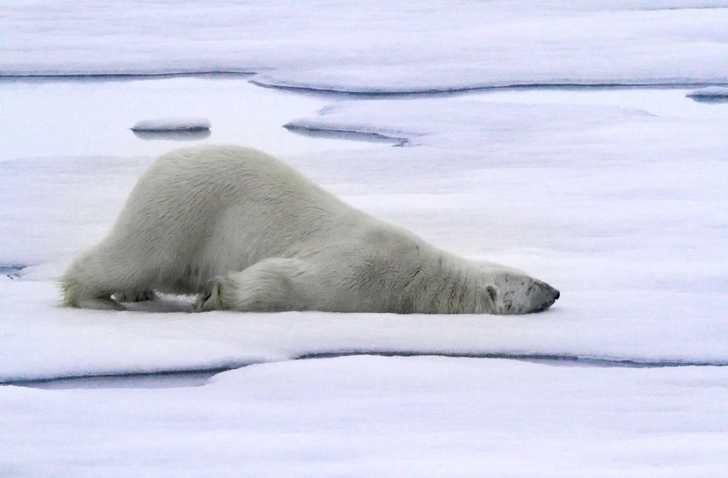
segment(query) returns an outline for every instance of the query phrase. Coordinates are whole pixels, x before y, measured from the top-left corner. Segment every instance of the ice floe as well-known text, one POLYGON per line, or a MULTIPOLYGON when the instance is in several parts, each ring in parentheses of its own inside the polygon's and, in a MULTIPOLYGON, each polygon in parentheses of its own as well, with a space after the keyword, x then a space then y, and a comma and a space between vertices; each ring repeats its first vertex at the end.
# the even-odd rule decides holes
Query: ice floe
POLYGON ((688 93, 686 96, 691 97, 719 98, 728 98, 728 87, 716 86, 712 86, 710 87, 706 87, 694 90, 688 93))
POLYGON ((71 257, 102 238, 140 173, 153 159, 95 158, 25 159, 0 163, 6 188, 0 191, 1 263, 29 265, 0 285, 5 307, 0 324, 0 376, 5 379, 203 369, 329 353, 385 353, 561 356, 654 363, 727 363, 725 344, 728 328, 722 317, 728 303, 724 290, 726 255, 722 212, 728 205, 724 184, 728 171, 723 156, 726 125, 716 121, 657 117, 637 110, 583 105, 518 105, 442 99, 342 102, 297 123, 409 138, 410 146, 287 156, 287 161, 342 198, 372 214, 404 226, 440 246, 467 256, 510 264, 558 285, 564 294, 557 307, 544 314, 521 317, 423 317, 301 313, 265 315, 225 313, 189 314, 190 302, 162 300, 138 306, 144 311, 115 314, 56 308, 61 293, 51 279, 60 275, 71 257))
POLYGON ((727 83, 725 59, 728 54, 728 10, 724 2, 687 0, 629 2, 605 1, 568 2, 550 1, 432 3, 401 1, 301 3, 254 1, 242 5, 232 0, 156 3, 133 1, 118 3, 80 2, 65 0, 44 6, 44 2, 9 0, 0 5, 0 30, 4 32, 0 75, 166 75, 180 73, 258 73, 254 80, 260 84, 314 90, 368 93, 398 93, 448 91, 509 85, 581 84, 608 85, 727 83))

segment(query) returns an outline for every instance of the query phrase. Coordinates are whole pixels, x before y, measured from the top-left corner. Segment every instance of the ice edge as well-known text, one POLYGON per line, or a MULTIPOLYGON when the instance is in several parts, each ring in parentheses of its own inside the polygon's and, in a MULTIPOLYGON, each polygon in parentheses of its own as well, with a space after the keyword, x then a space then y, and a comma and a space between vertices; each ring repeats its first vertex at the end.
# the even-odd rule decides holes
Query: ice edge
POLYGON ((356 356, 407 357, 437 357, 479 359, 499 359, 532 362, 545 365, 563 365, 604 368, 667 368, 690 367, 728 367, 728 361, 662 360, 642 360, 638 359, 552 354, 467 353, 463 352, 407 351, 375 350, 362 349, 316 352, 308 353, 295 356, 288 360, 251 360, 206 367, 133 372, 86 374, 74 374, 54 376, 42 376, 29 378, 17 377, 0 378, 0 386, 22 386, 58 382, 77 379, 148 378, 156 376, 163 377, 178 375, 208 374, 212 375, 253 365, 285 361, 325 359, 356 356))

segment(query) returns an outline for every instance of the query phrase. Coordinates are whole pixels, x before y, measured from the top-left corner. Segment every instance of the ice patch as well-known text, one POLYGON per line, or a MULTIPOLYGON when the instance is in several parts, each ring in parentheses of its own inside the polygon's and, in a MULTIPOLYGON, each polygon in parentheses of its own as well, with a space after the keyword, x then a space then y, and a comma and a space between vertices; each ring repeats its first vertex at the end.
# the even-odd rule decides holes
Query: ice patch
POLYGON ((690 92, 686 96, 696 101, 704 103, 724 103, 728 102, 728 87, 716 86, 709 87, 698 89, 690 92))
POLYGON ((284 126, 292 131, 329 132, 343 132, 397 139, 407 145, 429 145, 446 146, 461 150, 491 147, 497 142, 510 142, 517 138, 524 138, 543 135, 544 140, 549 140, 548 135, 558 134, 577 120, 592 128, 617 122, 649 121, 653 115, 641 110, 598 105, 590 106, 554 104, 533 105, 469 100, 465 98, 454 101, 450 98, 387 99, 360 101, 341 101, 320 110, 316 116, 292 120, 284 126))
POLYGON ((709 87, 701 88, 690 92, 685 96, 689 97, 695 97, 718 98, 728 98, 728 87, 716 86, 709 87))
POLYGON ((136 123, 130 130, 143 133, 178 132, 196 132, 209 131, 211 126, 209 120, 204 118, 189 119, 179 119, 168 118, 162 119, 142 120, 136 123))
POLYGON ((178 141, 197 141, 209 138, 212 132, 208 129, 201 129, 199 130, 193 130, 151 131, 144 131, 132 130, 135 136, 140 139, 147 140, 178 141))
POLYGON ((355 140, 380 143, 389 143, 395 146, 404 146, 409 143, 409 139, 405 137, 394 137, 379 131, 375 128, 370 128, 364 127, 344 129, 337 129, 334 127, 323 125, 316 125, 308 124, 304 121, 285 123, 284 128, 295 133, 306 136, 355 140))

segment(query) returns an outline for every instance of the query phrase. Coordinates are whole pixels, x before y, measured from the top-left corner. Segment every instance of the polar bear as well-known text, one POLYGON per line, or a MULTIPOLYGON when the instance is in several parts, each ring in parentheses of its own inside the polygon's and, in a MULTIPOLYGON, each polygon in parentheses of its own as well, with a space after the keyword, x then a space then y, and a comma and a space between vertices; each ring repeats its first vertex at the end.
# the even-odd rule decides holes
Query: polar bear
POLYGON ((197 296, 195 310, 280 311, 306 311, 448 314, 521 314, 545 310, 559 298, 559 290, 520 271, 494 264, 470 261, 436 248, 406 230, 374 218, 342 202, 283 162, 255 149, 232 146, 205 146, 175 150, 158 158, 140 178, 110 233, 102 242, 72 263, 61 280, 65 305, 84 308, 125 310, 121 302, 151 299, 156 292, 197 296))

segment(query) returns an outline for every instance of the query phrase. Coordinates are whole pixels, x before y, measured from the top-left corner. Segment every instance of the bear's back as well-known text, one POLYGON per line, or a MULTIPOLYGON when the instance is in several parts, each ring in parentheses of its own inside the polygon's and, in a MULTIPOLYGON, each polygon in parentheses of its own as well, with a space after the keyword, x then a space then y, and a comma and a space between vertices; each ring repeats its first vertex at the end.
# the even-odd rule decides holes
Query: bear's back
POLYGON ((339 241, 356 229, 370 225, 375 219, 347 205, 289 166, 274 157, 254 149, 235 146, 203 146, 176 150, 159 157, 142 176, 132 192, 114 228, 113 242, 140 246, 140 238, 150 244, 149 251, 174 251, 181 262, 186 256, 202 258, 205 263, 222 264, 227 261, 231 267, 245 267, 265 257, 315 254, 339 241))

